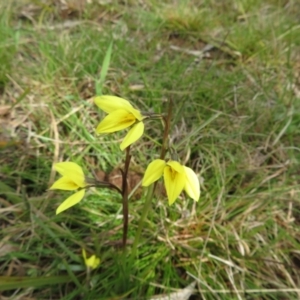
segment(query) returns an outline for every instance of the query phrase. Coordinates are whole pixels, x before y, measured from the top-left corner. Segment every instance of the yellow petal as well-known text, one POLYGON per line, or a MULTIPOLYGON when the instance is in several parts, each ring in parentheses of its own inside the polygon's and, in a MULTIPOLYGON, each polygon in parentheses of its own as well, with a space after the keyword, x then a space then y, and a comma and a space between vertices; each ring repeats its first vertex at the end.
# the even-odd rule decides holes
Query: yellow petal
POLYGON ((143 134, 144 130, 144 126, 143 122, 139 122, 131 128, 125 137, 120 146, 121 150, 123 150, 133 143, 137 141, 143 134))
POLYGON ((184 172, 184 168, 183 167, 179 162, 175 161, 168 161, 167 164, 169 166, 174 170, 179 173, 183 173, 184 172))
POLYGON ((198 201, 200 196, 200 186, 198 178, 194 171, 190 168, 184 166, 184 168, 186 176, 186 181, 184 189, 189 196, 196 201, 198 201))
MULTIPOLYGON (((86 185, 85 180, 84 173, 81 167, 75 163, 71 162, 60 162, 62 163, 58 163, 54 164, 54 169, 58 172, 63 176, 70 179, 69 180, 70 182, 72 181, 79 187, 85 187, 86 185)), ((66 189, 64 188, 59 188, 62 189, 66 189)))
POLYGON ((145 172, 142 183, 143 186, 148 186, 159 179, 163 174, 164 169, 166 165, 166 163, 164 160, 158 159, 156 160, 155 160, 149 164, 145 172))
POLYGON ((94 255, 91 256, 91 257, 86 260, 86 265, 91 268, 93 269, 97 268, 100 263, 100 259, 98 258, 94 255))
POLYGON ((129 108, 128 111, 133 114, 138 121, 142 121, 144 118, 144 117, 140 112, 140 111, 134 108, 129 108))
POLYGON ((136 122, 136 117, 132 114, 127 112, 126 110, 121 109, 115 111, 111 113, 103 119, 97 127, 96 130, 97 133, 110 133, 122 130, 130 126, 136 122))
POLYGON ((111 113, 115 111, 115 110, 124 109, 128 109, 133 108, 129 101, 119 97, 106 95, 102 95, 104 96, 99 96, 94 98, 94 101, 95 103, 99 108, 107 113, 111 113))
POLYGON ((85 192, 85 190, 83 189, 68 197, 58 208, 57 207, 56 214, 58 214, 67 209, 75 205, 81 201, 84 196, 85 192))
MULTIPOLYGON (((169 205, 173 204, 183 189, 185 185, 186 179, 185 173, 180 173, 178 172, 169 165, 167 165, 164 169, 164 181, 167 194, 169 202, 169 205)), ((179 165, 183 168, 180 164, 179 165)))
POLYGON ((94 100, 95 104, 101 109, 107 113, 111 113, 115 111, 120 109, 125 110, 129 113, 133 114, 137 120, 141 121, 144 118, 140 112, 131 105, 129 101, 125 100, 125 99, 114 96, 104 95, 105 96, 95 97, 94 100))
POLYGON ((80 186, 73 181, 73 180, 68 177, 63 176, 63 177, 54 182, 52 186, 48 189, 54 190, 52 189, 67 190, 77 190, 80 186))
POLYGON ((100 259, 94 255, 93 255, 89 258, 86 257, 86 253, 85 249, 82 249, 82 253, 84 260, 85 264, 88 268, 92 268, 93 269, 97 268, 100 263, 100 259))
POLYGON ((73 162, 62 162, 54 164, 54 169, 63 176, 70 176, 74 175, 74 173, 80 176, 84 177, 84 174, 82 168, 77 164, 73 162))

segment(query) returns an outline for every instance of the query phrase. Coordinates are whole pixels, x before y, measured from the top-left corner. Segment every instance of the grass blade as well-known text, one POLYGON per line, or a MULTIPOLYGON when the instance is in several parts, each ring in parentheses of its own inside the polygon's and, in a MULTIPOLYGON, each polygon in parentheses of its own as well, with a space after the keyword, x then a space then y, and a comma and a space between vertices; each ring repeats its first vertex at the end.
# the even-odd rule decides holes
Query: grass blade
POLYGON ((112 48, 113 43, 111 42, 106 52, 103 62, 100 74, 100 77, 98 81, 96 81, 96 88, 95 86, 96 91, 96 95, 101 95, 104 82, 107 75, 110 63, 111 58, 112 48))
POLYGON ((0 279, 0 291, 12 290, 14 289, 35 287, 39 287, 45 285, 51 285, 63 283, 71 281, 70 277, 68 276, 58 276, 40 277, 36 278, 30 277, 18 277, 20 276, 13 277, 5 276, 1 276, 0 279))

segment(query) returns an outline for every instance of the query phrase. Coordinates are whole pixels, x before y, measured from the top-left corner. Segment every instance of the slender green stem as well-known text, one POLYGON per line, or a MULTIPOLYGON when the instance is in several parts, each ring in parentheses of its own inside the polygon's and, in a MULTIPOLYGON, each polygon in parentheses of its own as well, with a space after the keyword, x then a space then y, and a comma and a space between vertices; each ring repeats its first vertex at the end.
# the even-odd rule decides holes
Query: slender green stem
POLYGON ((123 208, 123 240, 122 238, 124 252, 126 249, 127 238, 128 228, 128 216, 129 212, 128 207, 128 182, 127 180, 130 163, 131 158, 130 151, 130 146, 126 148, 126 156, 124 170, 122 173, 122 188, 123 208))
POLYGON ((168 135, 169 135, 172 112, 173 103, 172 99, 169 100, 168 113, 166 117, 163 117, 164 123, 164 131, 162 145, 160 157, 160 159, 164 159, 168 148, 168 135))
MULTIPOLYGON (((155 190, 156 186, 156 182, 148 188, 147 194, 146 201, 143 208, 142 214, 140 218, 137 231, 133 245, 131 254, 131 258, 134 259, 136 256, 137 249, 141 234, 142 230, 143 229, 145 220, 151 208, 151 205, 155 190)), ((171 99, 169 102, 168 113, 166 117, 163 117, 164 123, 164 129, 162 146, 161 150, 160 159, 164 159, 168 148, 168 137, 170 129, 171 116, 172 112, 172 105, 173 103, 171 99)))
POLYGON ((143 208, 142 214, 140 218, 137 231, 135 237, 134 242, 132 248, 131 257, 134 258, 136 257, 136 253, 137 249, 144 223, 148 213, 151 208, 152 201, 153 197, 154 189, 154 185, 151 185, 148 189, 147 194, 146 201, 143 208))

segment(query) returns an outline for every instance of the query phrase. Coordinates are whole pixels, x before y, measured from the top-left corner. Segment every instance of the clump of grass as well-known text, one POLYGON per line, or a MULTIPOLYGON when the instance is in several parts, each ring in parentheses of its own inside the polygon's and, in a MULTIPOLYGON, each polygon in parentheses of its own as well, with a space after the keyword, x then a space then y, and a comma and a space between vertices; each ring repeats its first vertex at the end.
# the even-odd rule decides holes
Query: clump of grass
MULTIPOLYGON (((98 18, 99 6, 94 4, 77 16, 78 24, 73 27, 55 27, 65 21, 56 9, 45 18, 43 10, 36 10, 35 22, 19 18, 15 6, 6 6, 1 21, 3 63, 0 72, 0 81, 5 81, 5 89, 1 90, 1 105, 10 105, 11 109, 5 120, 8 132, 21 143, 1 147, 1 198, 0 288, 3 297, 24 297, 72 299, 78 297, 107 299, 118 298, 146 299, 160 293, 169 293, 196 280, 195 299, 255 299, 299 299, 299 231, 298 168, 299 154, 297 133, 299 121, 297 51, 300 39, 296 34, 296 17, 291 8, 299 5, 293 0, 287 7, 277 1, 234 2, 234 11, 214 0, 199 7, 194 1, 189 1, 184 14, 180 15, 181 4, 169 3, 167 7, 153 1, 144 1, 144 11, 133 3, 126 5, 115 2, 104 7, 104 18, 98 18), (69 158, 86 167, 90 174, 100 169, 108 172, 122 162, 118 144, 110 137, 96 137, 93 130, 102 116, 89 100, 95 93, 95 79, 99 78, 103 58, 113 35, 115 39, 110 68, 103 88, 105 93, 119 95, 132 101, 143 110, 164 111, 164 98, 171 98, 175 102, 171 138, 181 159, 195 169, 203 179, 201 200, 197 205, 184 198, 169 208, 163 193, 158 195, 147 220, 138 259, 129 268, 124 262, 124 255, 117 249, 121 238, 121 199, 112 192, 102 191, 87 196, 86 200, 62 215, 55 216, 55 209, 65 195, 47 192, 47 188, 54 179, 51 169, 53 162, 69 158), (82 246, 101 257, 101 268, 92 273, 88 284, 81 256, 82 246), (197 56, 188 50, 199 51, 210 43, 209 49, 197 56)), ((144 170, 159 129, 153 126, 135 149, 134 163, 139 170, 144 170)), ((144 197, 130 200, 129 243, 133 240, 144 201, 144 197)), ((18 10, 25 6, 19 3, 18 10)))

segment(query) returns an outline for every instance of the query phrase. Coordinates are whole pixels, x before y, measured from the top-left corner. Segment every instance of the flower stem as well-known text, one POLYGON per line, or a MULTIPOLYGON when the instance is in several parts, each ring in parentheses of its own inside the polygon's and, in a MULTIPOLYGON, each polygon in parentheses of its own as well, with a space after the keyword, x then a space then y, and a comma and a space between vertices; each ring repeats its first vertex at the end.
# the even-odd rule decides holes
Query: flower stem
POLYGON ((122 241, 124 252, 126 248, 127 239, 128 227, 128 213, 129 215, 128 206, 128 183, 127 179, 130 163, 131 158, 130 151, 130 146, 126 148, 126 154, 124 170, 122 173, 122 188, 123 208, 123 237, 122 241))
POLYGON ((151 208, 152 201, 153 197, 154 189, 154 184, 148 188, 147 194, 146 201, 143 208, 142 214, 140 218, 137 231, 135 237, 134 242, 132 248, 131 254, 131 258, 135 258, 138 245, 145 220, 149 211, 151 208))
POLYGON ((163 117, 164 123, 164 131, 162 145, 160 157, 160 159, 164 159, 168 148, 168 135, 169 135, 172 112, 173 102, 171 98, 169 101, 168 112, 166 117, 163 117))
MULTIPOLYGON (((137 249, 141 234, 147 215, 151 208, 151 205, 156 186, 157 183, 153 183, 148 189, 147 194, 146 201, 143 208, 142 214, 140 218, 136 235, 134 241, 131 254, 131 258, 134 259, 136 256, 137 249)), ((164 159, 168 148, 168 134, 169 136, 171 118, 173 102, 170 99, 168 109, 168 113, 166 117, 163 117, 164 123, 164 129, 162 146, 160 155, 160 159, 164 159)))

